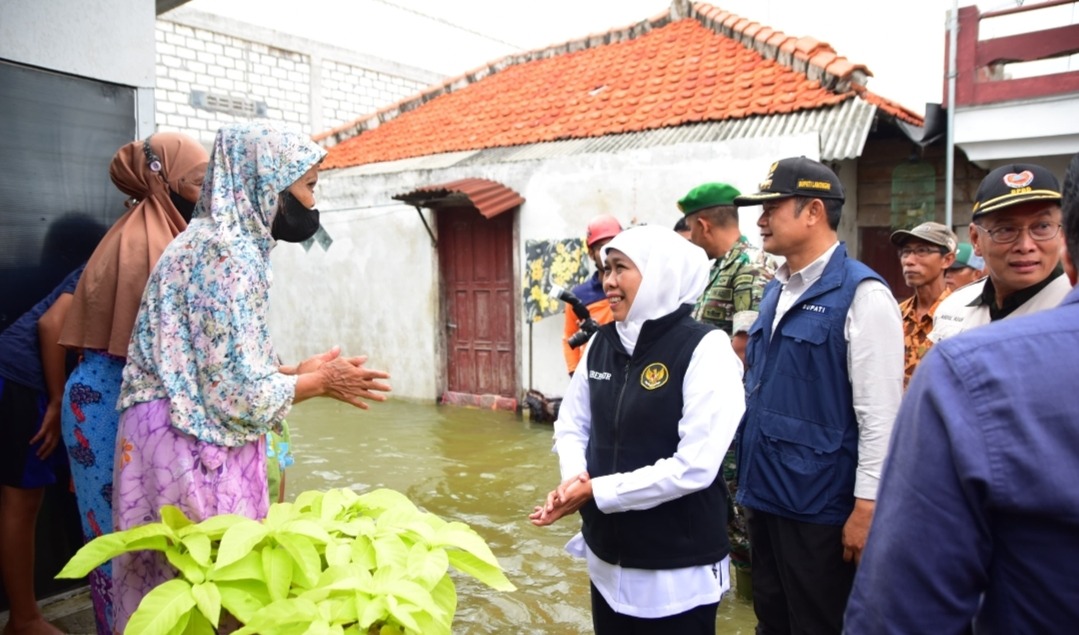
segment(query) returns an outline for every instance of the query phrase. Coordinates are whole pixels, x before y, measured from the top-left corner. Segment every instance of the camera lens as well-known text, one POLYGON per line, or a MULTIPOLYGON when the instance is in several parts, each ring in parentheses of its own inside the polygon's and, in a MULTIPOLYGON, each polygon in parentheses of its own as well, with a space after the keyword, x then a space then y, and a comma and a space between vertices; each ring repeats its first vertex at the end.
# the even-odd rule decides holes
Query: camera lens
POLYGON ((582 330, 573 334, 567 341, 568 345, 572 348, 577 348, 587 342, 591 334, 582 330))

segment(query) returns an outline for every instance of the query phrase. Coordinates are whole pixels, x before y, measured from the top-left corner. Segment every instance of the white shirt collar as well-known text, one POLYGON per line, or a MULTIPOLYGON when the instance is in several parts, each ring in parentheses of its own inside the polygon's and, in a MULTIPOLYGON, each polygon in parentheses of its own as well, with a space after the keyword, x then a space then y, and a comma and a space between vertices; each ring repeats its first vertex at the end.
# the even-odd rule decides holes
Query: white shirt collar
POLYGON ((788 262, 784 262, 775 273, 775 278, 784 286, 793 281, 798 286, 809 286, 821 277, 826 266, 840 243, 837 241, 830 247, 811 263, 799 271, 791 273, 788 262))

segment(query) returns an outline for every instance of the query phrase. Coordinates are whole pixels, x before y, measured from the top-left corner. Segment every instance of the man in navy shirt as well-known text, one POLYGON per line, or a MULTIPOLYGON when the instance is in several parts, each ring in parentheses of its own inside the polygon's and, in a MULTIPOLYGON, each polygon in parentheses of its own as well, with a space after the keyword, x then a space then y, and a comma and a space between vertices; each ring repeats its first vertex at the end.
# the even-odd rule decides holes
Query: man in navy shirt
MULTIPOLYGON (((1079 290, 1073 289, 1058 307, 1030 315, 986 325, 936 344, 920 365, 899 411, 879 492, 875 517, 845 616, 845 633, 957 633, 973 631, 977 633, 1055 633, 1072 631, 1079 622, 1079 588, 1073 576, 1079 564, 1079 412, 1072 396, 1079 371, 1079 290)), ((1064 190, 1063 220, 1069 257, 1065 258, 1068 277, 1074 286, 1079 258, 1079 154, 1071 162, 1064 190)))
POLYGON ((60 409, 66 376, 66 350, 58 344, 59 332, 84 265, 80 265, 52 291, 12 324, 0 332, 0 520, 0 569, 10 602, 10 615, 4 633, 61 633, 56 627, 46 622, 36 602, 34 592, 35 524, 47 487, 67 477, 67 459, 60 433, 60 409))

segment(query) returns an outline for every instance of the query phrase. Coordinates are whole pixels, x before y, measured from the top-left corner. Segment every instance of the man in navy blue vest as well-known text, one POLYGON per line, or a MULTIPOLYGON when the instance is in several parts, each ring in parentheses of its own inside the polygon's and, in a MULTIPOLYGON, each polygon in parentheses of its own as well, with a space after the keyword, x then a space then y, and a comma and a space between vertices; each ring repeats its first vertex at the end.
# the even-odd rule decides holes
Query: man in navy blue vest
POLYGON ((892 294, 879 275, 848 255, 836 232, 844 200, 843 186, 831 168, 805 157, 783 159, 773 164, 758 193, 735 198, 735 205, 764 207, 758 222, 764 250, 787 259, 765 290, 758 319, 750 330, 746 356, 746 409, 737 439, 739 488, 737 501, 747 509, 753 568, 753 595, 758 634, 841 633, 844 609, 873 514, 879 477, 903 386, 903 335, 900 315, 892 294))

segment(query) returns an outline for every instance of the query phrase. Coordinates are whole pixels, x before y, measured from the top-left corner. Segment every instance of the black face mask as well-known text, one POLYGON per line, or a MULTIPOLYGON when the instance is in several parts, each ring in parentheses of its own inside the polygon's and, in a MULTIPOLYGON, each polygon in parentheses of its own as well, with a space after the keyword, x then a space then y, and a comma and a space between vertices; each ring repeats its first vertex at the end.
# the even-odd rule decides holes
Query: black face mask
POLYGON ((276 240, 298 243, 305 241, 313 236, 317 231, 320 225, 318 209, 308 209, 294 197, 288 190, 282 192, 278 210, 271 227, 271 236, 276 240))
POLYGON ((196 203, 189 201, 173 191, 169 190, 170 199, 177 210, 188 224, 191 221, 196 203))

